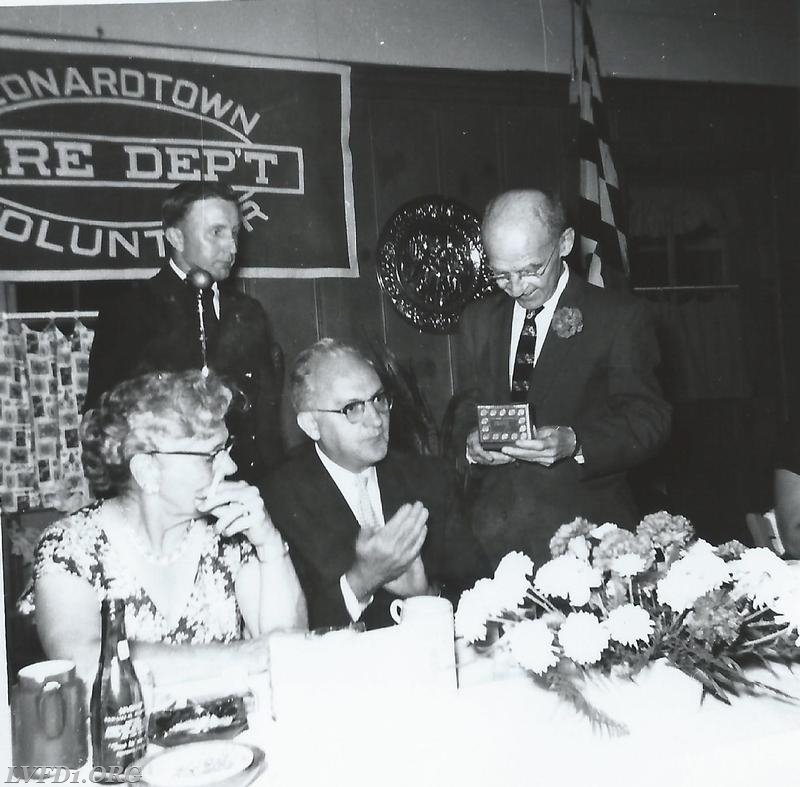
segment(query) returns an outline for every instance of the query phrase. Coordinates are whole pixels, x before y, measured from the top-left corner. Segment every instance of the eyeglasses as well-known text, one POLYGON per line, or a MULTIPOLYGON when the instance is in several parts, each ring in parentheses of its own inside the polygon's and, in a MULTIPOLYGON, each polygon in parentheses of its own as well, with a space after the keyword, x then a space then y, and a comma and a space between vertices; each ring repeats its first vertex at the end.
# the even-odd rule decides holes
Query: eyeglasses
POLYGON ((206 457, 212 464, 220 454, 229 454, 236 444, 234 438, 231 434, 227 439, 224 445, 210 451, 169 450, 153 450, 140 452, 147 455, 177 455, 206 457))
POLYGON ((555 252, 560 247, 561 236, 559 236, 552 248, 546 262, 536 266, 531 266, 518 271, 507 272, 491 274, 492 280, 501 287, 507 286, 516 278, 520 280, 524 280, 536 278, 541 278, 545 273, 555 257, 555 252))
POLYGON ((313 408, 311 412, 324 412, 340 414, 344 415, 351 424, 356 424, 361 422, 366 415, 366 404, 372 404, 376 412, 381 415, 386 414, 391 410, 392 404, 391 398, 386 391, 380 390, 370 398, 366 400, 358 400, 349 402, 339 409, 331 409, 313 408))

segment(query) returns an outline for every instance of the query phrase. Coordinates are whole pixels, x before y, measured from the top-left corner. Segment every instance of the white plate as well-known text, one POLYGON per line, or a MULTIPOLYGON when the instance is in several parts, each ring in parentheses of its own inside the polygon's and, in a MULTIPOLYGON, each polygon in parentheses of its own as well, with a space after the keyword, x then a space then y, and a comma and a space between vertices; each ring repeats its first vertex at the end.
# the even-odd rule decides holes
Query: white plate
POLYGON ((145 781, 157 787, 199 787, 216 783, 232 777, 247 769, 252 763, 254 755, 251 748, 240 743, 225 741, 208 741, 187 744, 173 748, 156 757, 144 766, 142 777, 145 781))

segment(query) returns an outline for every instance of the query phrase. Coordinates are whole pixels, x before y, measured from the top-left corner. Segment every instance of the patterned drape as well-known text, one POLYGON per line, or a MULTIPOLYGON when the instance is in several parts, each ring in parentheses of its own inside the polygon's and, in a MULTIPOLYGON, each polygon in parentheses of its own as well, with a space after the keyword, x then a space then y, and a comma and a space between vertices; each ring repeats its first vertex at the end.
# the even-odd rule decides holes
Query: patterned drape
POLYGON ((744 221, 737 196, 727 184, 717 185, 702 184, 660 185, 632 185, 629 190, 628 219, 629 236, 639 238, 664 238, 671 234, 684 235, 705 226, 721 234, 729 233, 744 221))
POLYGON ((88 362, 93 332, 76 320, 71 335, 65 336, 54 323, 39 331, 11 320, 0 324, 0 509, 6 513, 42 508, 54 508, 70 512, 89 501, 90 495, 82 467, 79 428, 88 375, 88 362))

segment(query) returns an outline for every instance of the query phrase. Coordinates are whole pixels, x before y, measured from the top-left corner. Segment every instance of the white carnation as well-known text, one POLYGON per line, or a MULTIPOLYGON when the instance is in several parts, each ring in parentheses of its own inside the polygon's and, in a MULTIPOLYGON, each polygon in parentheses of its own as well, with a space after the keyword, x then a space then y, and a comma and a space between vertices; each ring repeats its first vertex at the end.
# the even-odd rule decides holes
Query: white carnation
POLYGON ((507 554, 499 563, 494 575, 494 591, 501 610, 516 610, 530 588, 530 582, 529 578, 533 573, 534 566, 532 560, 522 552, 514 551, 507 554))
POLYGON ((455 626, 457 635, 463 637, 469 642, 474 642, 485 638, 487 633, 486 628, 487 619, 499 613, 497 596, 492 580, 488 579, 481 579, 470 589, 465 591, 461 595, 455 615, 455 626))
POLYGON ((558 656, 554 643, 554 635, 545 622, 540 620, 525 620, 514 626, 507 635, 513 657, 522 667, 540 675, 558 663, 558 656))
POLYGON ((627 553, 611 559, 611 570, 615 573, 623 577, 632 577, 644 571, 647 566, 647 561, 640 555, 633 553, 627 553))
POLYGON ((795 643, 796 646, 800 646, 800 586, 795 582, 793 587, 780 594, 777 598, 773 600, 771 607, 777 615, 780 622, 788 625, 788 632, 793 631, 798 633, 795 643))
POLYGON ((606 535, 619 529, 619 528, 616 524, 609 522, 604 523, 604 524, 594 528, 590 533, 591 536, 599 541, 603 539, 606 535))
POLYGON ((659 602, 667 605, 677 612, 682 612, 690 608, 698 598, 717 588, 730 579, 730 570, 727 563, 715 554, 711 545, 704 541, 698 541, 689 549, 684 557, 672 564, 666 576, 657 582, 657 594, 659 602))
POLYGON ((588 603, 591 595, 591 589, 600 585, 602 581, 601 572, 591 567, 589 563, 570 554, 564 554, 546 563, 540 567, 535 576, 534 587, 541 593, 547 596, 568 599, 570 604, 574 606, 582 606, 588 603))
POLYGON ((769 549, 761 547, 746 550, 738 560, 732 561, 727 565, 735 582, 735 591, 738 596, 747 596, 757 607, 772 606, 774 600, 794 584, 792 573, 785 562, 769 549))
POLYGON ((636 646, 637 642, 647 642, 651 636, 654 626, 652 619, 646 610, 634 604, 624 604, 611 611, 606 622, 606 627, 611 639, 624 645, 636 646))
POLYGON ((592 664, 598 661, 609 642, 609 635, 605 628, 594 615, 586 612, 576 612, 568 615, 558 632, 558 639, 565 655, 578 664, 592 664))
POLYGON ((567 548, 567 554, 573 555, 581 560, 588 561, 590 553, 589 543, 584 536, 577 536, 570 539, 567 548))
POLYGON ((657 582, 657 597, 660 602, 670 607, 677 612, 682 612, 690 608, 700 596, 704 594, 703 590, 695 583, 689 583, 677 572, 671 572, 657 582))

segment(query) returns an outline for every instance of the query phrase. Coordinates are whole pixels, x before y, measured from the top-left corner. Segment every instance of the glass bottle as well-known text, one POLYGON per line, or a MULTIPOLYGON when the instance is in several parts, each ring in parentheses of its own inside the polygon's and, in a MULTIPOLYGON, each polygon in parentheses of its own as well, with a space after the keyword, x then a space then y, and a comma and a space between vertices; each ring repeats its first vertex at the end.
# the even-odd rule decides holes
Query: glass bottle
POLYGON ((142 689, 131 661, 124 619, 125 605, 122 599, 103 599, 102 604, 102 636, 99 666, 93 686, 90 707, 93 766, 103 766, 107 781, 124 781, 123 771, 145 754, 147 744, 144 706, 142 689))

